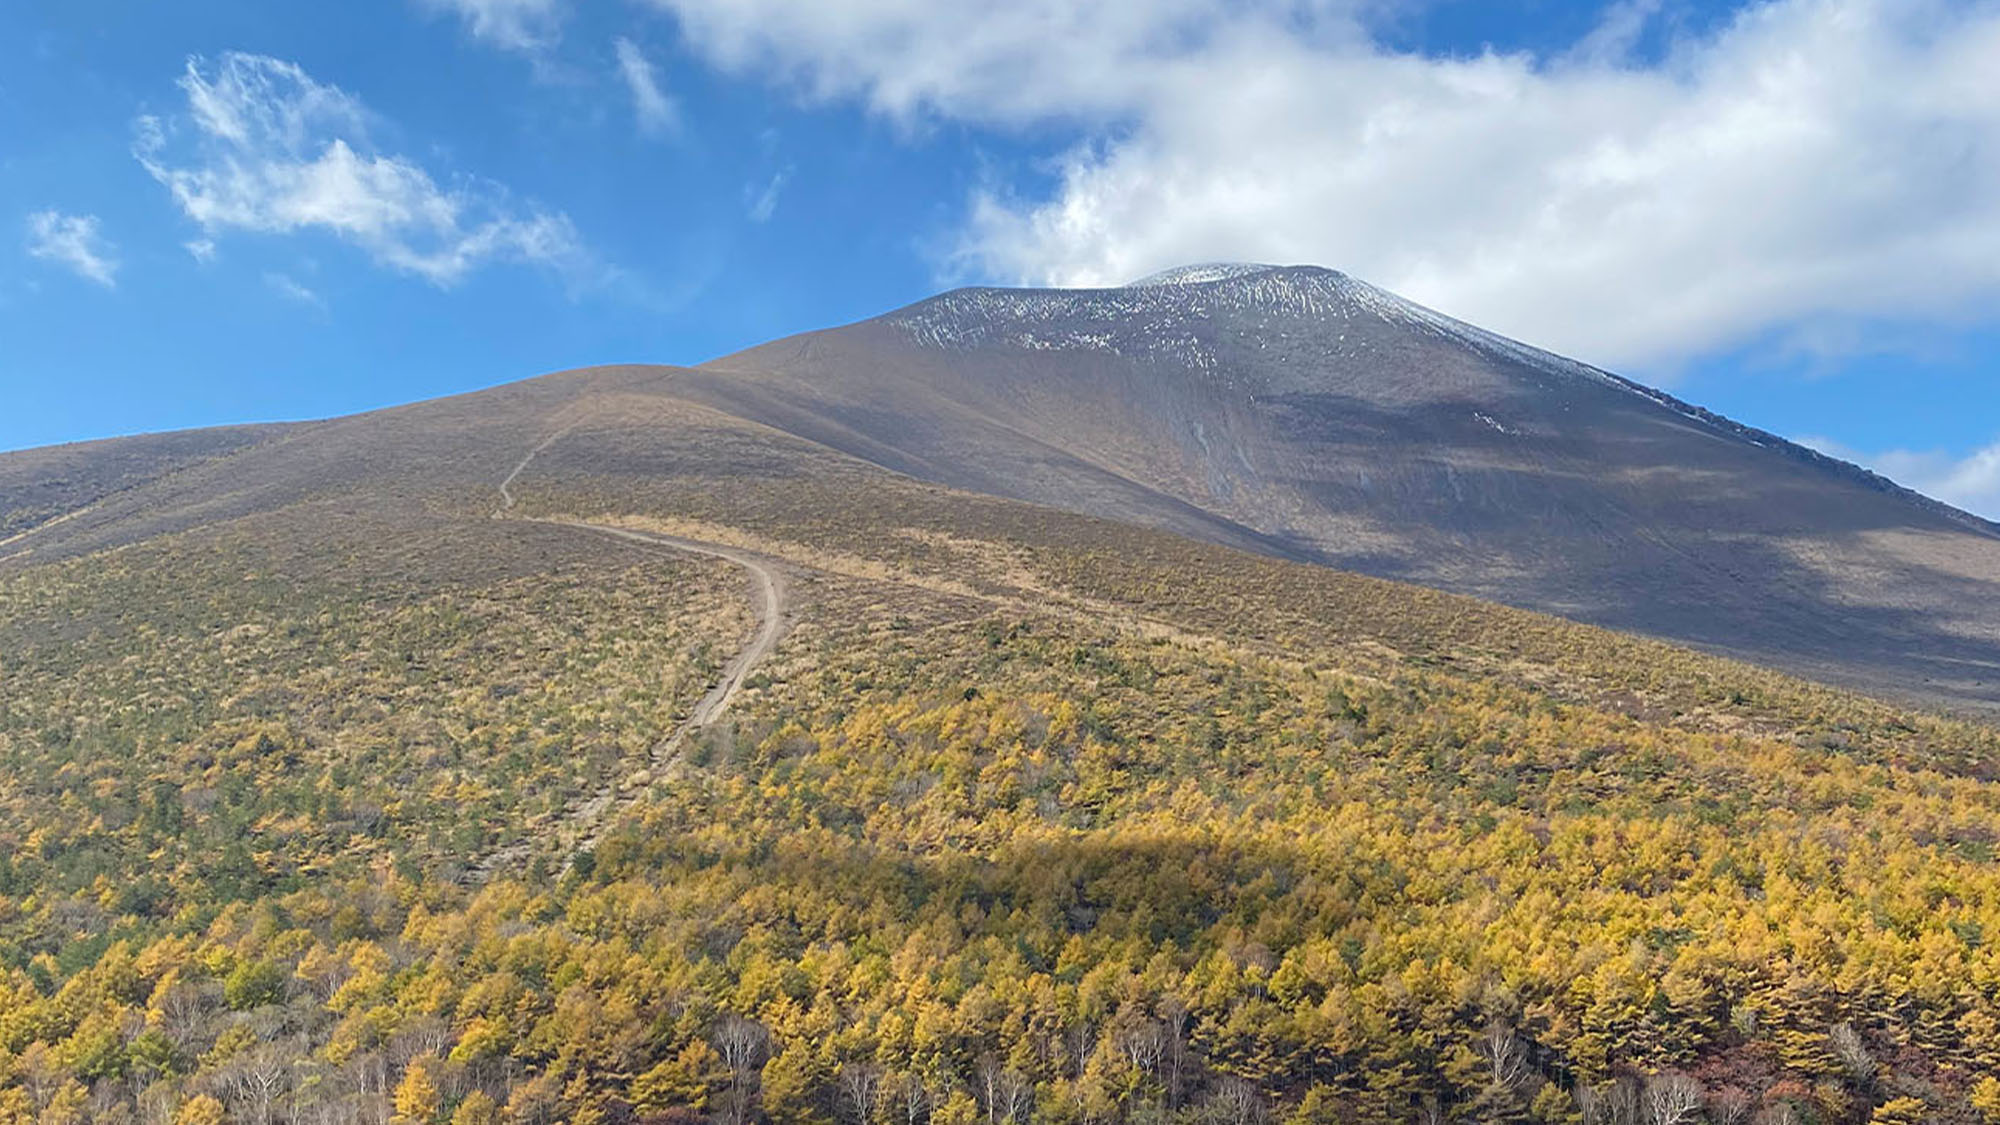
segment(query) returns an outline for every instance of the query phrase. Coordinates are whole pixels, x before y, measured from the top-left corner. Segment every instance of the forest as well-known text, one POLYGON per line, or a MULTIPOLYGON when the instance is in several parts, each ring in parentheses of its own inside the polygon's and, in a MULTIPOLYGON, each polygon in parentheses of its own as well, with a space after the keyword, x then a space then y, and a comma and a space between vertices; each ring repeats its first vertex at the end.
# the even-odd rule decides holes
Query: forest
POLYGON ((741 533, 796 567, 800 618, 727 719, 702 731, 667 772, 637 768, 751 625, 731 566, 652 553, 576 557, 539 576, 462 566, 454 543, 378 546, 308 568, 252 529, 183 536, 0 579, 0 1100, 3 1122, 776 1123, 783 1125, 1285 1125, 1534 1121, 1583 1125, 2000 1121, 2000 870, 1993 862, 2000 803, 1994 730, 1527 613, 1140 536, 1105 545, 1075 531, 984 542, 913 509, 898 536, 762 522, 741 533), (592 850, 544 847, 544 830, 607 785, 635 798, 592 850))

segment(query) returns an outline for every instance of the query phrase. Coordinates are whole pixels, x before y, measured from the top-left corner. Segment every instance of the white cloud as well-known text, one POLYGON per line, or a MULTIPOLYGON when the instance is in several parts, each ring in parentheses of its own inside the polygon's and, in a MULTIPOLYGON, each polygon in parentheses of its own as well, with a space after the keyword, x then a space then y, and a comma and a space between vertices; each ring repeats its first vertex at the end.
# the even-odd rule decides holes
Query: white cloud
POLYGON ((1580 41, 1568 54, 1569 61, 1614 66, 1627 60, 1660 11, 1663 0, 1617 0, 1603 11, 1595 28, 1580 41))
POLYGON ((1865 466, 1905 486, 1988 519, 2000 520, 2000 440, 1960 458, 1942 451, 1893 450, 1874 454, 1859 451, 1827 438, 1807 436, 1795 440, 1822 453, 1865 466))
POLYGON ((88 279, 108 288, 115 287, 118 264, 113 255, 113 249, 101 232, 99 219, 93 215, 67 215, 51 209, 32 213, 27 218, 27 251, 32 257, 57 263, 88 279))
POLYGON ((1759 0, 1702 39, 1677 38, 1656 63, 1629 57, 1656 6, 1637 0, 1612 6, 1599 32, 1559 54, 1430 58, 1381 47, 1342 0, 1027 0, 1003 6, 968 0, 651 0, 676 14, 689 43, 726 69, 779 76, 812 97, 854 99, 898 120, 934 116, 1005 128, 1053 123, 1082 131, 1047 199, 979 194, 961 246, 960 269, 998 279, 1059 284, 1114 284, 1172 264, 1216 258, 1316 262, 1350 271, 1459 316, 1602 364, 1657 366, 1833 318, 1940 321, 1979 316, 2000 294, 2000 4, 1978 0, 1759 0))
POLYGON ((575 277, 592 266, 569 220, 562 214, 519 208, 497 184, 466 179, 444 187, 410 158, 378 152, 369 139, 369 116, 360 102, 336 87, 317 83, 295 64, 263 56, 229 53, 212 66, 192 58, 179 84, 188 101, 187 115, 173 122, 140 118, 135 155, 209 238, 230 229, 279 234, 318 229, 361 247, 380 264, 447 287, 485 263, 508 261, 541 264, 575 277))
POLYGON ((636 121, 643 132, 657 134, 670 132, 678 127, 679 115, 675 102, 662 89, 654 66, 630 39, 619 37, 614 43, 619 69, 632 99, 636 121))
POLYGON ((318 293, 286 274, 273 271, 264 274, 265 284, 279 295, 296 302, 322 309, 326 307, 323 299, 318 293))
POLYGON ((212 239, 204 238, 198 238, 183 243, 183 248, 200 263, 207 264, 215 259, 217 252, 216 245, 212 239))
POLYGON ((761 190, 753 193, 745 192, 750 201, 746 215, 752 223, 767 223, 775 213, 780 196, 789 178, 790 169, 775 172, 761 190))
POLYGON ((688 42, 728 69, 780 77, 819 97, 860 97, 878 111, 904 118, 929 110, 954 117, 1022 124, 1046 118, 1116 114, 1143 109, 1172 67, 1202 60, 1237 27, 1290 27, 1316 41, 1351 38, 1359 32, 1337 12, 1336 0, 1108 0, 1081 4, 1071 0, 1018 0, 1003 5, 971 0, 650 0, 677 17, 688 42))
POLYGON ((474 37, 499 47, 529 52, 539 51, 553 44, 559 35, 563 6, 560 0, 420 0, 425 8, 458 15, 474 37))

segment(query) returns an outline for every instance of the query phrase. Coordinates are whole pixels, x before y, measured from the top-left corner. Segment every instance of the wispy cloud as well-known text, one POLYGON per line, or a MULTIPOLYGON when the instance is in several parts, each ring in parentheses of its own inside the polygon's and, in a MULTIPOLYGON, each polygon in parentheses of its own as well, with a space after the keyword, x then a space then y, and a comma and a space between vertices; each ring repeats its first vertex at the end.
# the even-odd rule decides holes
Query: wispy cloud
POLYGON ((614 44, 619 69, 630 94, 637 123, 642 132, 658 135, 675 131, 679 125, 679 111, 675 101, 662 89, 656 69, 634 42, 627 38, 618 37, 614 44))
POLYGON ((217 252, 217 247, 212 239, 204 238, 198 238, 184 242, 183 247, 193 258, 204 264, 211 262, 215 259, 217 252))
POLYGON ((1628 62, 1634 50, 1660 12, 1664 0, 1615 0, 1599 16, 1596 27, 1569 52, 1568 62, 1601 65, 1616 65, 1628 62))
POLYGON ((445 186, 409 157, 377 151, 370 138, 370 116, 358 100, 335 86, 318 83, 293 62, 231 52, 214 63, 190 58, 179 85, 187 100, 187 113, 171 120, 140 118, 134 155, 210 239, 230 229, 275 234, 313 230, 329 233, 363 249, 376 263, 448 287, 487 263, 518 262, 551 268, 575 283, 598 270, 566 215, 520 205, 499 185, 465 176, 445 186))
POLYGON ((324 299, 315 291, 285 273, 273 271, 264 273, 265 284, 276 293, 290 300, 323 310, 327 307, 324 299))
POLYGON ((563 12, 561 0, 419 0, 424 8, 457 15, 475 38, 502 48, 527 52, 539 51, 553 45, 559 36, 563 12))
POLYGON ((27 218, 27 251, 33 257, 62 265, 83 277, 108 288, 115 287, 118 264, 114 256, 114 249, 101 233, 99 219, 94 215, 69 215, 50 209, 31 213, 27 218))
POLYGON ((753 189, 749 194, 750 202, 746 217, 752 222, 761 224, 769 221, 775 213, 782 192, 790 176, 790 168, 774 173, 759 192, 753 189))

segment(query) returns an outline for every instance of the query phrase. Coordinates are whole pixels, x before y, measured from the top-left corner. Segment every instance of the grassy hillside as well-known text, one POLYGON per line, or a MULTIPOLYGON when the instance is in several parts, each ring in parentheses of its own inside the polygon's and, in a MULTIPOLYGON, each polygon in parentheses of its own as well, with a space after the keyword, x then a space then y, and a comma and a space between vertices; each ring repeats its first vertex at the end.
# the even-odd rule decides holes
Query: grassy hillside
POLYGON ((899 1125, 1482 1121, 1607 1122, 2000 1120, 2000 874, 2000 736, 1993 729, 1550 618, 910 481, 773 431, 619 391, 501 426, 512 444, 471 465, 464 425, 354 471, 358 483, 120 548, 0 574, 0 1121, 839 1122, 899 1125), (648 756, 752 627, 743 573, 731 564, 492 514, 494 484, 539 438, 558 433, 517 479, 518 513, 648 528, 757 552, 786 573, 793 621, 732 708, 663 769, 648 756), (561 846, 575 809, 614 791, 631 799, 590 851, 561 846), (450 459, 467 484, 411 482, 428 456, 450 459))
POLYGON ((29 530, 64 515, 96 504, 108 497, 206 461, 217 459, 266 441, 284 431, 286 426, 264 425, 154 434, 0 454, 0 547, 29 530))

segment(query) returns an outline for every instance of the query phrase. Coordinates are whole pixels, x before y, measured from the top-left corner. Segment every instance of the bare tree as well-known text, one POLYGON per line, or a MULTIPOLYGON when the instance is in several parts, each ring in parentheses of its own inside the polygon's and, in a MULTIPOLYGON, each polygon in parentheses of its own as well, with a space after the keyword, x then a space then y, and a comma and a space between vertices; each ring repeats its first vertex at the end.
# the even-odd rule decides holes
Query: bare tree
POLYGON ((894 1105, 903 1118, 903 1125, 919 1125, 927 1119, 932 1106, 932 1091, 922 1076, 914 1072, 906 1072, 896 1076, 893 1085, 895 1100, 894 1105))
POLYGON ((335 1101, 354 1107, 357 1120, 372 1120, 380 1125, 389 1119, 391 1106, 389 1070, 385 1058, 378 1050, 358 1053, 340 1068, 338 1078, 347 1093, 335 1101))
POLYGON ((1028 1076, 1010 1069, 1003 1072, 999 1089, 1000 1121, 1022 1123, 1029 1119, 1033 1106, 1034 1085, 1028 1076))
POLYGON ((1731 1085, 1715 1093, 1709 1100, 1709 1112, 1713 1125, 1745 1125, 1755 1105, 1755 1100, 1745 1089, 1731 1085))
POLYGON ((1575 1095, 1584 1125, 1641 1125, 1646 1113, 1641 1089, 1635 1080, 1619 1079, 1599 1086, 1578 1086, 1575 1095))
POLYGON ((1064 1039, 1065 1053, 1072 1068, 1072 1076, 1080 1078, 1084 1073, 1096 1044, 1096 1029, 1087 1021, 1074 1024, 1066 1030, 1064 1039))
POLYGON ((930 1106, 933 1112, 949 1104, 954 1096, 964 1088, 953 1071, 942 1067, 927 1076, 927 1094, 930 1106))
POLYGON ((1602 1093, 1597 1087, 1579 1082, 1573 1091, 1572 1096, 1577 1105, 1579 1118, 1583 1125, 1605 1125, 1609 1115, 1602 1093))
POLYGON ((180 1093, 165 1081, 155 1081, 138 1094, 137 1101, 141 1121, 148 1125, 170 1125, 179 1107, 180 1093))
POLYGON ((1149 1076, 1155 1074, 1166 1052, 1166 1033, 1162 1025, 1154 1022, 1149 1022, 1128 1029, 1119 1036, 1118 1045, 1120 1053, 1130 1066, 1141 1073, 1149 1076))
POLYGON ((89 1090, 89 1109, 87 1120, 96 1125, 129 1125, 137 1120, 134 1111, 128 1107, 127 1088, 123 1082, 115 1080, 97 1081, 89 1090))
POLYGON ((1798 1116, 1790 1101, 1781 1101, 1767 1107, 1755 1117, 1756 1125, 1797 1125, 1798 1116))
POLYGON ((1859 1034, 1851 1024, 1843 1022, 1829 1029, 1829 1039, 1835 1056, 1842 1067, 1854 1080, 1865 1085, 1873 1082, 1877 1074, 1877 1064, 1859 1034))
POLYGON ((874 1063, 863 1061, 843 1064, 839 1069, 837 1077, 840 1100, 851 1112, 857 1125, 868 1125, 873 1120, 879 1100, 882 1080, 882 1069, 874 1063))
POLYGON ((219 988, 187 982, 181 982, 171 987, 162 999, 160 1006, 164 1029, 177 1047, 185 1047, 203 1031, 211 1015, 217 1010, 219 999, 219 988))
POLYGON ((1243 1078, 1234 1075, 1224 1077, 1215 1087, 1214 1104, 1220 1118, 1229 1125, 1261 1125, 1266 1120, 1268 1112, 1263 1096, 1254 1084, 1243 1078))
POLYGON ((1494 1086, 1506 1090, 1516 1090, 1530 1077, 1532 1070, 1526 1046, 1512 1028, 1495 1019, 1477 1045, 1478 1052, 1488 1065, 1490 1080, 1494 1086))
POLYGON ((1690 1076, 1674 1072, 1664 1072, 1647 1079, 1644 1091, 1644 1105, 1647 1118, 1651 1125, 1685 1125, 1699 1118, 1703 1110, 1704 1090, 1700 1083, 1690 1076))
POLYGON ((289 1087, 291 1075, 290 1059, 293 1053, 284 1044, 267 1042, 236 1056, 218 1076, 233 1106, 238 1107, 238 1118, 259 1125, 270 1125, 274 1106, 279 1096, 289 1087))
POLYGON ((769 1043, 768 1031, 759 1023, 735 1013, 725 1013, 712 1032, 712 1043, 730 1071, 731 1080, 729 1114, 732 1125, 743 1125, 749 1114, 749 1078, 762 1063, 769 1043))
POLYGON ((339 1073, 328 1064, 307 1058, 294 1061, 291 1088, 284 1104, 286 1125, 334 1125, 338 1122, 358 1120, 359 1107, 340 1098, 336 1092, 339 1073))
POLYGON ((545 1070, 539 1074, 514 1087, 507 1101, 507 1113, 520 1125, 552 1125, 562 1119, 561 1091, 558 1082, 559 1077, 554 1071, 545 1070))
POLYGON ((1156 1007, 1159 1015, 1164 1036, 1164 1074, 1168 1109, 1177 1109, 1182 1091, 1188 1055, 1187 1032, 1193 1015, 1186 1002, 1177 996, 1163 996, 1156 1007))
POLYGON ((398 1069, 406 1068, 411 1061, 425 1055, 443 1056, 450 1041, 450 1026, 443 1020, 433 1015, 421 1015, 411 1020, 391 1038, 388 1046, 390 1065, 398 1069))
POLYGON ((733 1087, 724 1091, 713 1103, 714 1111, 713 1120, 731 1125, 743 1125, 752 1118, 749 1094, 743 1087, 733 1087))
POLYGON ((1033 1084, 1022 1074, 1005 1066, 990 1053, 980 1059, 975 1075, 976 1091, 986 1110, 989 1125, 999 1125, 1003 1122, 1024 1122, 1032 1102, 1033 1084))
POLYGON ((1000 1118, 999 1109, 999 1088, 1005 1068, 993 1054, 987 1053, 981 1055, 977 1062, 974 1075, 975 1091, 985 1111, 989 1125, 996 1125, 1000 1118))
POLYGON ((311 972, 297 974, 303 980, 310 994, 322 1005, 330 1003, 335 995, 354 976, 354 970, 346 959, 336 956, 326 956, 309 961, 311 972))

